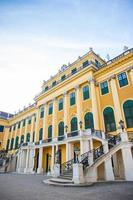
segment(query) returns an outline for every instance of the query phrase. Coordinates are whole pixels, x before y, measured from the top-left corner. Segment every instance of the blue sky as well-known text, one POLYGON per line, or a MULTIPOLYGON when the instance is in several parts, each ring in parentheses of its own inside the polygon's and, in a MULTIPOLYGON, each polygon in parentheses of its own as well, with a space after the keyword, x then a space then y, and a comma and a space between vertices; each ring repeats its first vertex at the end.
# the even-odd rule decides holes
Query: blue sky
POLYGON ((93 47, 94 51, 99 54, 105 59, 107 54, 109 54, 111 58, 123 51, 123 46, 133 47, 133 0, 110 0, 112 1, 98 0, 0 0, 0 74, 2 74, 0 81, 0 89, 3 95, 0 99, 0 110, 12 112, 17 111, 30 102, 31 102, 36 93, 40 92, 42 81, 47 80, 50 76, 55 74, 64 63, 72 62, 74 60, 80 55, 86 53, 89 49, 89 47, 93 47), (10 101, 8 100, 11 95, 10 101))

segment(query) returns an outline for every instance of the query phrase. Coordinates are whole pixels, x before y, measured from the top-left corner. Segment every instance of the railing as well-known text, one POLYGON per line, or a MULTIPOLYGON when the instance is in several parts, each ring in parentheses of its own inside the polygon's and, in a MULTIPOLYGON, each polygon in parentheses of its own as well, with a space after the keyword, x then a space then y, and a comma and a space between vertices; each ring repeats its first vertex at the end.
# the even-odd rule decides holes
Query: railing
POLYGON ((107 136, 108 144, 112 146, 116 145, 117 143, 121 141, 121 139, 120 134, 113 136, 109 135, 107 136))
POLYGON ((93 153, 93 150, 89 150, 88 152, 83 153, 80 157, 81 161, 80 159, 80 163, 84 164, 83 165, 83 169, 84 169, 88 166, 90 165, 89 160, 90 153, 93 153))
POLYGON ((92 135, 96 136, 97 137, 102 138, 102 131, 100 130, 92 130, 92 135))
POLYGON ((68 171, 71 171, 73 167, 74 159, 72 159, 68 161, 63 163, 62 165, 61 163, 61 174, 63 174, 68 171))
POLYGON ((77 130, 78 131, 74 131, 72 132, 67 134, 67 137, 74 137, 79 135, 79 131, 77 130))
POLYGON ((24 143, 23 144, 22 146, 28 146, 28 142, 24 143))
POLYGON ((101 146, 93 150, 93 160, 95 161, 104 154, 103 144, 102 146, 101 144, 101 146))
POLYGON ((60 135, 62 136, 58 136, 58 141, 61 141, 65 139, 65 135, 60 135))

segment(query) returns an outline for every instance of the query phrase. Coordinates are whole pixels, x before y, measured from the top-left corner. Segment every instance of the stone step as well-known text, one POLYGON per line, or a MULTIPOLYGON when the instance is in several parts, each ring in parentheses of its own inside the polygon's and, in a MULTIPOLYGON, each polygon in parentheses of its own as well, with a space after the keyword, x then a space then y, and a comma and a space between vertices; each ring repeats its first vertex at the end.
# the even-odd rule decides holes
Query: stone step
POLYGON ((56 183, 58 183, 69 184, 67 183, 71 184, 74 182, 71 180, 69 180, 61 178, 51 178, 50 181, 56 183))

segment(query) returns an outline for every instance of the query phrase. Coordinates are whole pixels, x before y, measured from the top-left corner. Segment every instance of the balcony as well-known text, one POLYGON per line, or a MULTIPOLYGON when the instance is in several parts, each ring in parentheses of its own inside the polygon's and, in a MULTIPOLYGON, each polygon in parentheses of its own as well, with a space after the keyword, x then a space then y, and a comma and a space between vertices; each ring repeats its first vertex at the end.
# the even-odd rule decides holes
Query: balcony
POLYGON ((74 137, 79 135, 79 131, 77 130, 78 131, 74 131, 72 132, 67 134, 68 139, 70 137, 74 137))

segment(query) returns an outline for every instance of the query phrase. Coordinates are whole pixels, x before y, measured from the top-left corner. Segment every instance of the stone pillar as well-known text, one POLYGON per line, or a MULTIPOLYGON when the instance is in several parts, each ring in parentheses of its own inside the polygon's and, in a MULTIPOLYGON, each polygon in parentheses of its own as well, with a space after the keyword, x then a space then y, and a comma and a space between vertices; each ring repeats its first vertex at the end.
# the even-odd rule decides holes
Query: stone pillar
POLYGON ((44 108, 44 115, 43 128, 43 140, 45 140, 47 136, 46 137, 47 129, 47 117, 48 111, 48 107, 47 103, 45 103, 44 108))
MULTIPOLYGON (((66 126, 67 125, 68 127, 68 106, 69 108, 68 101, 68 95, 66 91, 64 94, 64 107, 63 105, 64 111, 64 126, 66 126)), ((65 130, 65 134, 67 134, 66 129, 65 130)))
POLYGON ((74 155, 73 150, 74 152, 74 148, 72 143, 68 142, 66 144, 66 162, 72 159, 73 159, 74 155))
POLYGON ((120 119, 121 120, 123 120, 121 109, 119 98, 116 84, 116 79, 115 81, 116 77, 114 76, 113 75, 110 79, 110 84, 112 93, 114 108, 114 112, 116 123, 116 127, 118 127, 120 119))
POLYGON ((80 155, 81 155, 89 151, 90 150, 89 141, 87 140, 85 140, 81 138, 80 141, 80 155))
POLYGON ((122 150, 122 156, 123 160, 124 170, 125 180, 128 181, 133 181, 133 160, 131 151, 131 147, 130 145, 126 145, 122 148, 121 152, 122 150))
POLYGON ((39 150, 39 163, 37 171, 38 174, 43 172, 42 164, 43 156, 43 147, 40 147, 39 150))
POLYGON ((105 172, 105 180, 108 181, 113 181, 114 180, 114 176, 112 164, 111 157, 107 158, 104 162, 105 172))
POLYGON ((83 165, 78 163, 74 164, 73 165, 73 178, 74 184, 80 184, 85 182, 83 172, 83 165))
POLYGON ((99 130, 100 128, 99 123, 98 108, 97 101, 96 90, 95 86, 96 88, 95 84, 95 80, 92 78, 89 79, 90 86, 91 98, 92 106, 92 110, 94 121, 94 129, 99 130))
POLYGON ((127 142, 128 140, 128 136, 127 132, 123 132, 121 129, 120 135, 122 143, 123 142, 127 142))
POLYGON ((82 104, 81 95, 81 91, 79 85, 75 87, 76 93, 76 98, 77 112, 78 126, 78 130, 80 130, 80 126, 79 122, 82 121, 82 104))
POLYGON ((35 115, 32 115, 31 122, 31 132, 30 136, 31 135, 30 140, 31 144, 33 142, 33 138, 34 126, 35 119, 35 115))
POLYGON ((29 149, 27 149, 26 156, 26 167, 25 165, 24 173, 27 173, 28 171, 29 158, 29 149))
POLYGON ((56 124, 57 118, 57 100, 58 99, 54 98, 53 103, 53 108, 52 121, 52 138, 57 137, 56 134, 56 130, 57 122, 56 124))
POLYGON ((35 149, 31 148, 29 154, 29 172, 33 174, 34 173, 33 168, 34 170, 34 159, 35 153, 35 149))
POLYGON ((52 151, 51 164, 51 173, 53 171, 54 165, 54 154, 55 156, 54 149, 54 145, 52 145, 52 151))

